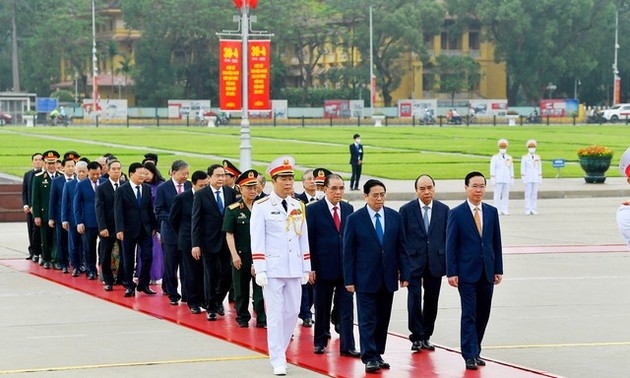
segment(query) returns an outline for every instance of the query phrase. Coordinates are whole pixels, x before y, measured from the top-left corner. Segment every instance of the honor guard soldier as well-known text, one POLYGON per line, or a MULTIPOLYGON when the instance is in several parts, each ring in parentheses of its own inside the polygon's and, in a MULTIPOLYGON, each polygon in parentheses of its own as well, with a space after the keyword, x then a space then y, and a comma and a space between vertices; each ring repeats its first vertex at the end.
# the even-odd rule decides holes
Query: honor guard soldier
POLYGON ((241 175, 241 171, 233 164, 229 160, 225 160, 224 159, 222 163, 225 171, 225 185, 231 188, 236 190, 236 179, 241 175))
POLYGON ((59 152, 52 150, 48 150, 43 153, 43 157, 45 162, 43 170, 35 175, 33 179, 32 198, 32 209, 35 225, 41 229, 41 237, 42 253, 40 259, 40 265, 47 269, 51 269, 52 251, 54 243, 54 230, 48 226, 48 217, 50 193, 52 182, 58 175, 56 169, 56 163, 60 156, 59 152))
POLYGON ((313 171, 316 188, 316 196, 318 200, 324 198, 325 194, 325 181, 326 177, 332 174, 332 172, 325 168, 317 168, 313 171))
POLYGON ((498 209, 500 214, 505 215, 509 214, 508 210, 509 192, 511 184, 514 182, 514 169, 513 160, 511 156, 507 154, 508 141, 505 139, 501 139, 498 141, 499 153, 492 156, 490 166, 490 183, 494 185, 494 193, 493 204, 498 209))
POLYGON ((292 197, 294 180, 294 158, 287 156, 275 159, 269 166, 266 173, 272 178, 273 192, 268 196, 259 200, 254 204, 250 223, 252 254, 257 283, 263 287, 263 293, 267 311, 268 333, 267 337, 270 360, 275 375, 286 375, 286 351, 296 324, 300 307, 301 285, 308 282, 311 269, 307 227, 305 217, 305 209, 303 204, 292 197))
MULTIPOLYGON (((620 231, 628 244, 630 250, 630 200, 625 200, 622 204, 617 211, 617 223, 620 231)), ((630 146, 624 153, 620 159, 619 168, 621 175, 626 177, 629 184, 630 184, 630 146)))
POLYGON ((257 315, 257 327, 262 328, 266 327, 266 319, 262 288, 253 281, 253 267, 252 262, 250 228, 251 208, 257 195, 256 188, 258 184, 257 178, 258 172, 252 169, 244 172, 237 178, 236 184, 241 190, 242 198, 229 206, 224 215, 223 230, 226 234, 227 243, 232 259, 232 285, 234 289, 234 296, 235 308, 237 313, 236 320, 239 327, 248 327, 251 315, 248 309, 250 293, 250 282, 253 282, 253 294, 254 310, 257 315))
POLYGON ((528 153, 521 158, 521 175, 523 183, 525 186, 524 192, 525 206, 525 215, 533 215, 537 214, 537 199, 538 187, 542 180, 542 163, 540 155, 536 154, 536 150, 537 142, 532 139, 527 142, 528 153))

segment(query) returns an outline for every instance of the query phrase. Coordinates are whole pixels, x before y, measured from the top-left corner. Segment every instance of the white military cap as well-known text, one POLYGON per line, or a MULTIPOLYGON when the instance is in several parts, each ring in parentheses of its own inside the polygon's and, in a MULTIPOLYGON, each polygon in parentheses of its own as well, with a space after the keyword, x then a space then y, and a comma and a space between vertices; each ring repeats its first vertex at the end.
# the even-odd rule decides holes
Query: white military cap
POLYGON ((532 139, 531 139, 527 141, 527 147, 536 147, 537 145, 537 144, 536 140, 532 139))
POLYGON ((294 175, 294 171, 293 168, 295 164, 294 158, 290 156, 281 156, 272 161, 265 172, 272 178, 277 175, 281 176, 294 175))
POLYGON ((621 175, 626 177, 630 177, 630 147, 627 147, 629 148, 625 151, 620 160, 619 167, 619 171, 621 175))
POLYGON ((497 143, 498 146, 501 147, 507 147, 508 145, 508 140, 506 139, 499 139, 497 143))

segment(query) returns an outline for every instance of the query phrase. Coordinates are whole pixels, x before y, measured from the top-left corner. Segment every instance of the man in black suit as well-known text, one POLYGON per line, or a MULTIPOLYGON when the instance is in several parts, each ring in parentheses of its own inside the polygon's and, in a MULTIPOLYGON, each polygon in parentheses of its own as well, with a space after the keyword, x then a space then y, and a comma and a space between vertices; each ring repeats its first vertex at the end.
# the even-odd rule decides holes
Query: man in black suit
POLYGON ((69 265, 68 231, 63 228, 61 217, 63 188, 67 182, 74 180, 75 168, 75 160, 70 157, 65 157, 62 161, 63 173, 54 179, 51 186, 49 202, 48 225, 55 230, 55 239, 57 254, 55 268, 63 271, 63 273, 69 273, 68 263, 69 265))
MULTIPOLYGON (((313 315, 311 309, 313 308, 314 298, 313 286, 311 282, 302 285, 302 295, 299 315, 297 316, 303 321, 302 326, 309 328, 313 326, 313 315)), ((305 205, 318 200, 316 196, 316 188, 314 174, 312 169, 306 169, 302 175, 302 184, 304 191, 299 195, 295 197, 297 199, 305 204, 305 205)))
POLYGON ((126 288, 124 296, 131 297, 135 295, 136 286, 133 280, 133 273, 136 247, 139 247, 141 263, 141 270, 138 275, 138 290, 150 295, 157 293, 149 288, 150 272, 152 261, 152 249, 153 243, 152 238, 157 232, 157 221, 154 213, 150 187, 143 183, 146 177, 146 170, 140 162, 134 162, 129 167, 129 181, 115 191, 115 213, 116 235, 118 240, 122 241, 122 258, 124 273, 123 281, 126 288))
POLYGON ((352 190, 359 190, 359 182, 361 174, 362 169, 363 157, 364 153, 363 146, 360 142, 361 142, 360 135, 355 133, 353 137, 354 142, 349 145, 350 159, 350 164, 352 168, 352 172, 350 184, 352 190))
MULTIPOLYGON (((113 290, 114 279, 112 271, 112 253, 115 243, 119 243, 119 250, 122 250, 121 244, 116 237, 116 228, 114 212, 115 200, 115 192, 121 187, 121 163, 117 160, 108 160, 108 179, 97 187, 95 205, 98 229, 100 242, 99 245, 99 256, 100 258, 102 279, 105 285, 104 290, 109 291, 113 290)), ((118 275, 122 276, 121 268, 119 266, 118 275)))
MULTIPOLYGON (((169 221, 170 209, 175 196, 191 188, 191 184, 188 180, 189 170, 189 166, 184 160, 175 160, 171 166, 171 180, 166 181, 158 186, 156 195, 155 206, 155 211, 160 227, 160 232, 162 245, 164 266, 163 283, 162 287, 165 293, 168 293, 170 305, 177 305, 182 297, 178 292, 178 279, 177 274, 179 266, 181 265, 182 257, 177 246, 177 236, 169 221)), ((184 287, 181 293, 185 294, 184 287)))
POLYGON ((410 280, 408 288, 408 326, 411 333, 409 338, 412 343, 411 349, 418 352, 422 349, 432 350, 436 348, 428 341, 433 333, 438 307, 438 302, 442 278, 446 272, 445 250, 446 246, 446 227, 449 211, 449 207, 439 201, 433 199, 435 192, 435 183, 431 176, 424 174, 417 178, 414 185, 418 198, 407 203, 400 208, 407 239, 407 251, 409 256, 410 270, 410 280), (424 306, 422 302, 422 291, 424 287, 424 306))
POLYGON ((315 326, 314 335, 314 353, 319 354, 324 353, 328 342, 333 294, 336 294, 336 306, 339 312, 340 352, 341 356, 360 357, 360 353, 356 351, 355 345, 353 319, 353 294, 345 289, 343 277, 343 250, 342 237, 347 217, 354 211, 353 207, 342 198, 345 189, 343 180, 338 174, 329 174, 324 181, 325 191, 325 198, 307 206, 306 213, 312 274, 311 281, 314 281, 315 326))
POLYGON ((236 195, 235 190, 224 186, 225 171, 222 165, 216 164, 208 167, 209 185, 199 191, 195 196, 193 204, 192 223, 192 254, 195 259, 201 258, 204 266, 204 286, 207 309, 207 320, 212 321, 217 320, 217 314, 224 316, 223 302, 231 286, 231 278, 230 253, 226 243, 225 234, 222 230, 224 210, 226 206, 236 201, 236 195))
POLYGON ((401 215, 393 209, 385 207, 385 185, 379 180, 370 179, 363 186, 364 195, 367 205, 350 215, 347 220, 343 237, 344 265, 344 280, 348 291, 357 293, 357 306, 361 352, 361 358, 365 365, 366 372, 376 372, 382 369, 389 369, 390 365, 382 359, 385 349, 394 293, 398 288, 398 280, 401 287, 407 287, 409 279, 409 266, 404 229, 401 215))
POLYGON ((192 254, 192 241, 191 237, 192 223, 192 212, 194 197, 198 191, 202 189, 208 185, 208 176, 206 172, 202 171, 195 171, 192 175, 192 188, 176 196, 173 200, 169 215, 169 221, 177 235, 177 240, 179 252, 182 256, 182 263, 181 276, 183 291, 186 291, 187 303, 192 314, 201 314, 201 308, 204 303, 203 276, 203 264, 200 259, 195 259, 192 254))
POLYGON ((27 216, 27 225, 29 240, 29 248, 28 246, 29 255, 26 259, 37 263, 41 252, 41 233, 38 227, 35 226, 32 210, 31 202, 32 198, 32 188, 33 178, 35 174, 41 172, 43 164, 42 153, 34 153, 31 158, 33 168, 27 171, 24 175, 22 187, 22 200, 24 212, 27 216))
POLYGON ((486 187, 485 177, 479 172, 470 172, 465 179, 466 201, 450 211, 447 223, 446 256, 447 260, 447 273, 449 285, 458 288, 462 310, 461 317, 460 345, 466 368, 470 370, 476 370, 478 366, 485 366, 485 361, 480 358, 481 344, 490 315, 493 287, 501 282, 503 273, 501 236, 497 209, 482 202, 486 187))
POLYGON ((312 169, 308 169, 303 172, 302 177, 302 184, 304 191, 300 194, 294 197, 304 203, 305 205, 311 202, 317 201, 318 199, 316 196, 316 188, 314 175, 312 169))
POLYGON ((265 175, 262 174, 257 177, 258 183, 258 185, 256 189, 257 191, 257 196, 254 201, 256 201, 267 196, 267 194, 263 192, 266 184, 266 180, 265 175))

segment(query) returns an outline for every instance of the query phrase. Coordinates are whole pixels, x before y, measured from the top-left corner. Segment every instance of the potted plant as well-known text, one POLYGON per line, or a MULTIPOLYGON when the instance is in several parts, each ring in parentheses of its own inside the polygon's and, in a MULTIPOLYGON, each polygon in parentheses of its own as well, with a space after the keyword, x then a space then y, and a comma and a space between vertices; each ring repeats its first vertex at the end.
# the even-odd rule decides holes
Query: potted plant
POLYGON ((380 112, 375 112, 371 117, 375 123, 374 126, 377 127, 382 127, 382 122, 385 118, 386 117, 384 113, 380 112))
POLYGON ((591 145, 577 150, 577 154, 580 160, 580 166, 585 172, 584 180, 588 183, 604 183, 606 178, 605 173, 609 168, 613 155, 613 151, 607 147, 595 145, 591 145))
POLYGON ((23 114, 23 118, 26 123, 26 127, 34 127, 34 122, 36 115, 37 117, 37 112, 30 110, 29 111, 25 111, 23 114))
POLYGON ((511 126, 515 126, 516 124, 516 119, 518 119, 519 115, 518 111, 510 110, 506 112, 506 117, 508 120, 508 125, 511 126))

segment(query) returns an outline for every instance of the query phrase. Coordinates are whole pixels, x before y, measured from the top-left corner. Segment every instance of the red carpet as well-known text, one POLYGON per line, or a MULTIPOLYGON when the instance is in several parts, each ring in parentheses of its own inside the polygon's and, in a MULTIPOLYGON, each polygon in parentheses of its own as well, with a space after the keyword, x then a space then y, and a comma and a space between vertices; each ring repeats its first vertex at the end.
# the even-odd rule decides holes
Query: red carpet
MULTIPOLYGON (((250 321, 250 328, 238 328, 231 312, 226 307, 226 316, 214 322, 207 322, 204 312, 200 315, 192 315, 185 304, 174 306, 169 305, 167 297, 161 295, 160 287, 153 287, 159 294, 151 296, 140 293, 134 298, 123 298, 124 291, 121 286, 114 286, 114 290, 110 292, 104 291, 99 281, 89 281, 83 276, 75 278, 56 270, 45 270, 37 264, 24 260, 1 260, 0 264, 4 265, 15 270, 32 274, 118 305, 178 324, 261 353, 267 353, 266 340, 266 330, 254 328, 255 321, 250 321)), ((476 371, 466 371, 460 353, 440 346, 433 352, 411 353, 410 344, 404 335, 390 334, 384 359, 392 365, 392 369, 369 375, 400 378, 409 377, 419 378, 440 377, 508 377, 512 378, 529 377, 558 377, 551 374, 517 366, 498 361, 487 360, 487 366, 481 367, 476 371)), ((287 351, 288 362, 316 372, 335 377, 356 377, 365 375, 364 366, 359 359, 338 356, 338 337, 335 332, 325 355, 313 354, 312 329, 298 326, 295 331, 295 338, 287 351)), ((357 343, 358 348, 358 331, 355 330, 357 343)))

